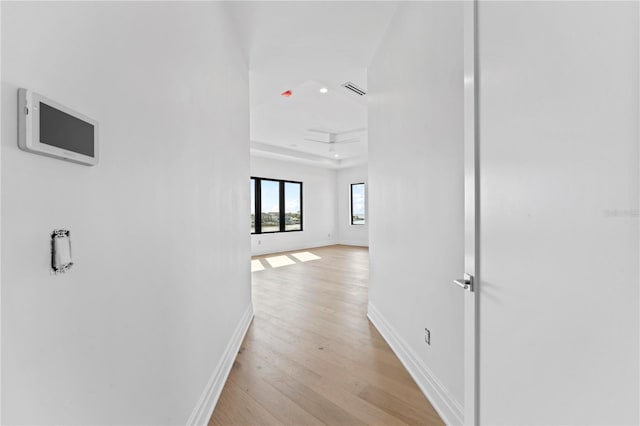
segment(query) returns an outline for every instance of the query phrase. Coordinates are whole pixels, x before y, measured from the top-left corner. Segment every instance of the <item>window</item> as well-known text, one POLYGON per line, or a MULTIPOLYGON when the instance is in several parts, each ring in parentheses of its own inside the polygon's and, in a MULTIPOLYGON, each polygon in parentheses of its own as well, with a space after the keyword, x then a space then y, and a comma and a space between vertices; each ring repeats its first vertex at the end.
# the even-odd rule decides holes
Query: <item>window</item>
POLYGON ((366 223, 365 192, 365 183, 357 183, 355 184, 351 184, 351 225, 363 225, 366 223))
POLYGON ((250 186, 251 208, 251 233, 255 233, 255 222, 256 224, 255 217, 255 179, 251 178, 250 181, 250 186))
POLYGON ((264 233, 280 231, 280 186, 278 181, 266 180, 257 180, 260 184, 260 206, 257 210, 261 212, 260 232, 264 233))
POLYGON ((303 231, 302 212, 302 182, 296 182, 264 178, 252 177, 250 181, 251 189, 251 233, 256 234, 282 232, 303 231))
POLYGON ((284 221, 285 225, 285 231, 300 230, 302 225, 301 220, 301 202, 302 198, 301 193, 301 183, 284 182, 285 208, 285 217, 284 221))

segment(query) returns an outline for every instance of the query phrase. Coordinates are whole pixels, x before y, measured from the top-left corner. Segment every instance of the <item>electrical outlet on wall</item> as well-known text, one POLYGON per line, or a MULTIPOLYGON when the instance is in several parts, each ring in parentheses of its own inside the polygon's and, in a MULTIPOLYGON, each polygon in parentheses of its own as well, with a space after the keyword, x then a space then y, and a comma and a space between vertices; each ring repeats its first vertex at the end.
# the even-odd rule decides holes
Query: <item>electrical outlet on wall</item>
POLYGON ((425 344, 426 342, 428 346, 429 345, 431 344, 431 334, 429 329, 427 328, 425 328, 425 344))

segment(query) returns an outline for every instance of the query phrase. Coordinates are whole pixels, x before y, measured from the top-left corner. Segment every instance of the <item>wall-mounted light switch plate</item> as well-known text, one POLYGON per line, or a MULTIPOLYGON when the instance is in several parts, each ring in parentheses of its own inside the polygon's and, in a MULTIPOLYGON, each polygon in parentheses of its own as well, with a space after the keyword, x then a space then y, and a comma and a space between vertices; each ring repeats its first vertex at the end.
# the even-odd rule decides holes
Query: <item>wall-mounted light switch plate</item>
POLYGON ((53 231, 51 235, 51 263, 52 271, 57 274, 67 272, 73 265, 71 253, 70 231, 61 229, 53 231))

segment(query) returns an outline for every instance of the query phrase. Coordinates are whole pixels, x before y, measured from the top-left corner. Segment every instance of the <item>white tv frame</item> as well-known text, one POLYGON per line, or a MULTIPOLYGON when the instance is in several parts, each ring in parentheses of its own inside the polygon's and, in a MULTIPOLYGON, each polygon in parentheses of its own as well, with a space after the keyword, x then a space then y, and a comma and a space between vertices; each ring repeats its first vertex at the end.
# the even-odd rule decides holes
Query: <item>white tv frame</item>
POLYGON ((99 159, 98 126, 98 122, 91 118, 45 97, 28 89, 20 88, 18 91, 18 144, 19 148, 25 151, 41 155, 62 159, 73 162, 92 166, 98 164, 99 159), (94 126, 94 157, 67 150, 40 142, 40 102, 45 104, 90 124, 94 126))

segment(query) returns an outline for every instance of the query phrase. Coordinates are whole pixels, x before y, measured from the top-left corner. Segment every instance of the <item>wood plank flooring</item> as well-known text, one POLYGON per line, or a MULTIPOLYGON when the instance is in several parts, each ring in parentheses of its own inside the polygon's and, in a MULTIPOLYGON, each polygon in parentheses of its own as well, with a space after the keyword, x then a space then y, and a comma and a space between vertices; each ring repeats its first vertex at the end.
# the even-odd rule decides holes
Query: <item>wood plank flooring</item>
POLYGON ((255 316, 209 423, 214 425, 444 425, 442 421, 383 339, 367 319, 368 251, 365 247, 331 246, 320 248, 254 257, 252 263, 253 300, 255 316))

